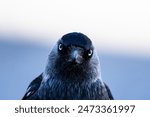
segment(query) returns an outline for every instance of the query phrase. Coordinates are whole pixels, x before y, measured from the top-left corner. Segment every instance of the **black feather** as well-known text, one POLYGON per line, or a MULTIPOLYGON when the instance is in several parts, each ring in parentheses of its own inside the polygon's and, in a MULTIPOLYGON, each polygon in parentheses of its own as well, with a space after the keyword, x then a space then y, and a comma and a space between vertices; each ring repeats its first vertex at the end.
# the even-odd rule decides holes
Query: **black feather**
POLYGON ((111 92, 110 89, 106 83, 104 83, 107 91, 108 93, 109 98, 110 100, 114 100, 114 97, 113 97, 111 92))
POLYGON ((87 50, 91 48, 92 48, 92 43, 90 39, 85 35, 81 33, 73 32, 74 33, 69 33, 65 35, 61 38, 61 42, 66 46, 74 45, 80 47, 81 47, 87 50))
POLYGON ((40 75, 32 81, 29 85, 25 94, 22 99, 23 100, 30 99, 28 98, 32 97, 39 88, 41 84, 42 80, 43 79, 42 74, 40 75))

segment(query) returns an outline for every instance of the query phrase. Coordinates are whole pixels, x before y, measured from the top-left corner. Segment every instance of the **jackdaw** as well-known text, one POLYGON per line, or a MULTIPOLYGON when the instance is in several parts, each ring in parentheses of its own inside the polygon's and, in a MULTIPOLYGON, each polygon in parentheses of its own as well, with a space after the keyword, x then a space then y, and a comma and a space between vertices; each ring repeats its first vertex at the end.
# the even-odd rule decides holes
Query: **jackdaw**
POLYGON ((69 33, 65 35, 59 40, 57 42, 50 52, 47 64, 43 73, 33 80, 28 87, 26 92, 23 98, 21 99, 26 100, 113 100, 113 97, 109 88, 102 80, 101 77, 100 62, 95 49, 93 45, 91 40, 85 35, 81 33, 75 32, 71 33, 69 33))

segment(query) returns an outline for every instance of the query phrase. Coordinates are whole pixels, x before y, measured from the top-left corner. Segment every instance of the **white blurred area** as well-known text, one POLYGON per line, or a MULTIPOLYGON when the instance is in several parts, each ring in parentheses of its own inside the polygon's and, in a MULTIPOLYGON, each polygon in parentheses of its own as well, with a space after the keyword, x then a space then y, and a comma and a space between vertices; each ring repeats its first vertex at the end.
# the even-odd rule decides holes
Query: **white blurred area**
POLYGON ((101 51, 119 54, 125 55, 129 55, 141 57, 150 57, 150 0, 88 0, 0 0, 0 34, 13 36, 16 35, 27 37, 27 38, 17 38, 16 40, 27 39, 23 41, 30 41, 34 42, 48 46, 49 42, 53 41, 57 41, 61 36, 69 32, 81 32, 85 34, 92 39, 94 43, 101 51), (28 37, 33 37, 32 40, 28 37))

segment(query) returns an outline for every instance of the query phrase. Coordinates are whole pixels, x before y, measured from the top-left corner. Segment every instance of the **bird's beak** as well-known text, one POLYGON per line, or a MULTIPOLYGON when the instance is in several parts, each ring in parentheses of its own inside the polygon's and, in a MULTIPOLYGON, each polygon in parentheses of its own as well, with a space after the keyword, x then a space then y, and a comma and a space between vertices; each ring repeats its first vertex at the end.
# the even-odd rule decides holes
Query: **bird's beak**
POLYGON ((69 59, 68 60, 69 62, 77 64, 81 64, 83 61, 82 50, 77 48, 78 49, 72 49, 70 55, 69 59))

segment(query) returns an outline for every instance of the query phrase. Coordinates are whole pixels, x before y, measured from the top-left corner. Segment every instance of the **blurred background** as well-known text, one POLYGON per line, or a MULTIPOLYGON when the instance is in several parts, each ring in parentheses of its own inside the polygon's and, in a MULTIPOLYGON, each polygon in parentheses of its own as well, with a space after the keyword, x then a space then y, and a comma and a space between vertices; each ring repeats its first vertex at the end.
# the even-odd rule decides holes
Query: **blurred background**
POLYGON ((29 83, 44 70, 48 55, 51 48, 62 35, 71 32, 81 32, 88 36, 93 42, 99 54, 101 65, 102 78, 109 86, 116 100, 117 99, 121 99, 129 100, 138 99, 143 100, 150 99, 150 23, 150 9, 148 0, 128 0, 124 1, 116 0, 65 0, 58 0, 28 0, 24 1, 18 0, 0 0, 0 93, 0 100, 11 99, 16 100, 22 98, 29 83))

